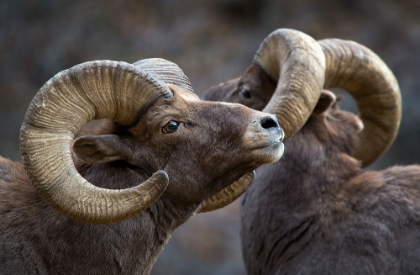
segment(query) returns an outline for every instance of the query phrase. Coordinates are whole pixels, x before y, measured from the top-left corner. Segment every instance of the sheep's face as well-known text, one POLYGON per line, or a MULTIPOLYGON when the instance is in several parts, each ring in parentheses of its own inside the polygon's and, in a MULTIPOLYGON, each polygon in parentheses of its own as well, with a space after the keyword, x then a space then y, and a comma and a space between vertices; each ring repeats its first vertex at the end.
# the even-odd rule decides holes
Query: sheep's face
POLYGON ((238 78, 230 80, 214 86, 205 91, 202 97, 204 100, 229 102, 242 104, 256 110, 262 110, 267 104, 273 94, 276 87, 276 83, 270 79, 266 73, 259 67, 251 64, 245 72, 244 75, 238 78))
POLYGON ((78 157, 89 163, 117 161, 123 161, 150 174, 160 169, 164 170, 168 173, 170 181, 167 191, 186 201, 200 201, 217 192, 248 172, 263 164, 277 161, 283 153, 282 133, 275 116, 250 109, 240 104, 236 104, 202 101, 194 94, 177 86, 169 85, 174 94, 172 98, 157 100, 139 120, 135 126, 127 129, 120 129, 115 133, 92 136, 83 136, 77 139, 74 144, 74 150, 78 157))

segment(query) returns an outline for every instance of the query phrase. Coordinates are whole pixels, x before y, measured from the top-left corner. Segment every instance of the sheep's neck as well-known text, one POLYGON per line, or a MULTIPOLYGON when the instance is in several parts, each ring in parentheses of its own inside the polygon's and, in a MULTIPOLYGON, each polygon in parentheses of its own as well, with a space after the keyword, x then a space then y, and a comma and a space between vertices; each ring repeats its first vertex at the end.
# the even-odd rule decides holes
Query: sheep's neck
MULTIPOLYGON (((340 189, 342 185, 361 171, 358 165, 352 158, 344 154, 338 154, 334 150, 312 140, 306 136, 299 137, 299 133, 285 144, 285 154, 278 163, 262 166, 257 171, 254 183, 246 194, 243 203, 242 219, 246 234, 243 236, 246 248, 250 250, 252 255, 264 260, 264 262, 257 265, 273 268, 277 264, 287 262, 303 251, 319 232, 326 232, 325 229, 333 222, 334 216, 333 212, 338 206, 335 195, 340 189), (260 227, 256 229, 251 225, 259 222, 268 223, 266 227, 260 227), (275 230, 275 234, 265 234, 270 230, 275 230), (255 241, 251 243, 247 242, 247 237, 255 241), (267 222, 265 218, 272 222, 267 222)), ((273 273, 269 270, 262 270, 260 274, 273 273)), ((245 258, 248 252, 244 248, 245 258)), ((249 266, 254 265, 250 261, 249 266)))
MULTIPOLYGON (((107 225, 81 225, 77 224, 74 226, 89 227, 92 231, 96 231, 95 235, 115 235, 111 242, 108 253, 104 253, 104 258, 98 259, 98 263, 115 258, 107 264, 119 265, 119 268, 134 266, 138 266, 137 270, 141 270, 141 274, 149 274, 156 259, 167 243, 176 228, 188 220, 195 212, 199 205, 198 204, 186 205, 173 200, 168 196, 163 194, 158 201, 153 204, 142 213, 135 217, 115 224, 107 225), (128 258, 132 259, 132 263, 124 263, 128 258), (117 247, 120 247, 122 251, 116 251, 117 247)), ((99 165, 93 166, 86 166, 79 170, 84 177, 95 185, 107 188, 125 188, 139 184, 147 179, 147 175, 143 174, 138 171, 131 171, 127 167, 116 165, 99 165)), ((84 242, 84 247, 89 247, 88 243, 84 242)), ((126 272, 130 274, 131 270, 126 272)))
POLYGON ((328 199, 329 194, 339 189, 346 182, 360 173, 360 169, 357 162, 347 154, 338 152, 333 148, 329 148, 328 145, 318 145, 310 140, 292 140, 286 144, 286 152, 284 156, 277 166, 280 171, 275 173, 279 175, 279 187, 287 198, 294 197, 297 201, 301 201, 303 205, 308 205, 308 201, 328 199))

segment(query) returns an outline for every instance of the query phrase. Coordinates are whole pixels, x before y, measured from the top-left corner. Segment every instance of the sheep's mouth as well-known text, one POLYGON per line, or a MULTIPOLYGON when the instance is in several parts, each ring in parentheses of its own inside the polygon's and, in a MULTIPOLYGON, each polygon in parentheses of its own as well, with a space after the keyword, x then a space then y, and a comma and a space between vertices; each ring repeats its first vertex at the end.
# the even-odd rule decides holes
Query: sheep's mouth
POLYGON ((262 158, 265 162, 272 163, 278 161, 282 156, 284 152, 284 143, 279 140, 270 140, 272 141, 260 142, 259 143, 259 144, 254 146, 251 150, 252 150, 253 154, 255 154, 260 158, 262 158))
POLYGON ((270 163, 275 162, 279 160, 283 154, 284 150, 284 143, 283 145, 284 134, 283 130, 279 127, 268 127, 266 124, 265 127, 259 126, 255 123, 253 123, 249 131, 245 134, 244 139, 244 147, 249 149, 254 156, 262 163, 270 163), (257 129, 253 128, 257 127, 257 129))
POLYGON ((261 144, 257 145, 250 150, 255 150, 271 148, 274 150, 281 146, 284 146, 282 142, 279 140, 277 141, 275 141, 265 142, 261 144))

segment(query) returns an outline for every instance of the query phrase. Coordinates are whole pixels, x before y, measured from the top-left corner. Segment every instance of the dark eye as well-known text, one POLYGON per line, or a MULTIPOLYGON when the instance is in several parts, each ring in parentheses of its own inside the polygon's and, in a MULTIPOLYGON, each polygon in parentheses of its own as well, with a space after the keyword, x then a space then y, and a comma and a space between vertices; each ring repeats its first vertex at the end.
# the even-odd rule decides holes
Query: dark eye
POLYGON ((250 92, 247 88, 243 87, 240 87, 238 91, 240 96, 245 99, 250 99, 252 96, 250 92))
POLYGON ((162 133, 166 134, 170 134, 176 132, 178 130, 180 123, 176 121, 172 120, 171 120, 162 127, 162 133))

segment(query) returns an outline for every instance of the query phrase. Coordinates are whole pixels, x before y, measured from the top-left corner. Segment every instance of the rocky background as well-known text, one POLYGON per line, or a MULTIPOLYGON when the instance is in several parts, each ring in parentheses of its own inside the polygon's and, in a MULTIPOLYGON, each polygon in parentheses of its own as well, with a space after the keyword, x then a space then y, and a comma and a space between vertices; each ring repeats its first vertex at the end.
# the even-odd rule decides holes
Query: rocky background
MULTIPOLYGON (((241 74, 250 63, 259 44, 269 33, 278 28, 294 28, 307 33, 317 39, 336 37, 356 41, 365 45, 381 56, 395 74, 399 82, 403 99, 403 118, 399 135, 391 149, 371 167, 376 169, 395 164, 407 164, 418 163, 420 159, 420 67, 420 0, 395 1, 389 0, 323 0, 319 1, 301 0, 185 0, 101 1, 79 0, 68 1, 58 0, 1 0, 0 5, 0 155, 19 161, 18 135, 21 123, 29 102, 40 87, 56 73, 82 62, 98 59, 120 60, 130 62, 145 58, 156 57, 166 58, 178 64, 189 77, 195 90, 199 94, 208 87, 241 74)), ((241 258, 239 236, 239 207, 237 202, 227 208, 210 213, 197 215, 176 232, 154 267, 152 274, 245 274, 241 258)), ((353 110, 351 100, 347 99, 343 104, 353 110)))

